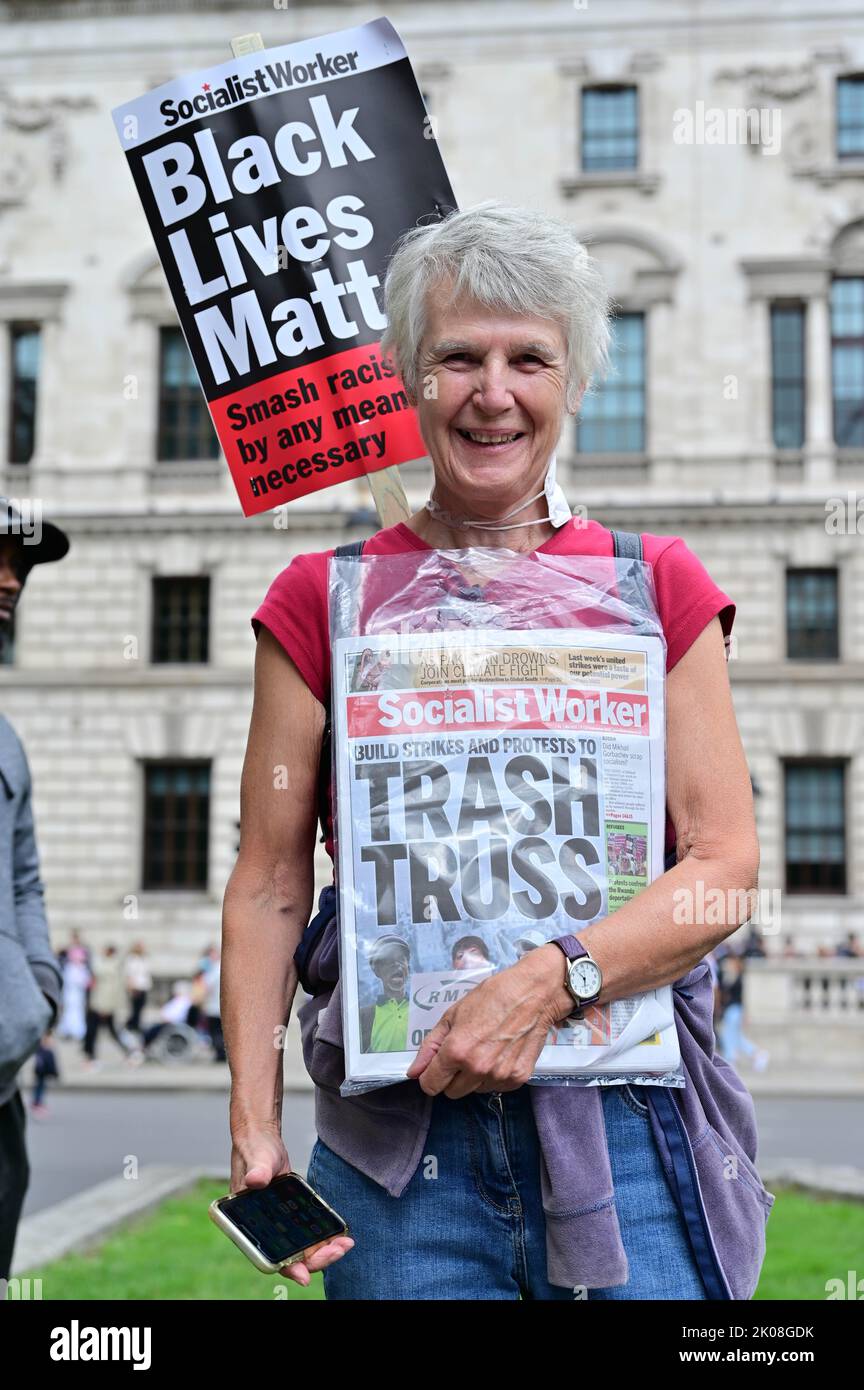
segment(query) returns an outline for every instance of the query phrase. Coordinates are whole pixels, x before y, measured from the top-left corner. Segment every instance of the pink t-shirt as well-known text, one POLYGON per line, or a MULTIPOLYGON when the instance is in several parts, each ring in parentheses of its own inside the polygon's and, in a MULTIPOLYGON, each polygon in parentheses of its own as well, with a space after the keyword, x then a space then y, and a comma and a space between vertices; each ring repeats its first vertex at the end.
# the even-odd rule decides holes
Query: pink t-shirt
MULTIPOLYGON (((272 583, 252 622, 256 637, 263 623, 292 659, 314 696, 326 706, 330 697, 331 663, 327 585, 327 566, 332 550, 297 555, 272 583)), ((673 668, 712 618, 719 615, 725 637, 731 633, 736 605, 712 580, 702 564, 680 537, 643 534, 643 558, 652 565, 659 612, 667 644, 667 672, 673 668)), ((547 554, 612 556, 613 550, 612 533, 598 522, 577 523, 574 519, 561 527, 538 549, 547 554)), ((364 555, 390 555, 412 550, 427 551, 432 548, 403 523, 376 533, 364 543, 364 555)), ((666 846, 675 842, 675 828, 667 817, 666 846)), ((327 852, 333 856, 332 819, 328 817, 327 852)))

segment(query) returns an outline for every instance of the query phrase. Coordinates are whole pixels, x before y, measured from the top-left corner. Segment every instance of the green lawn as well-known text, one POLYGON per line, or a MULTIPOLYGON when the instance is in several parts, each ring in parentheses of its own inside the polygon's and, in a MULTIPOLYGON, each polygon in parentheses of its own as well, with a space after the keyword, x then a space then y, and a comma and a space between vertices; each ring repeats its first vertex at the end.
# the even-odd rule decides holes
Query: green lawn
POLYGON ((791 1190, 778 1189, 767 1227, 767 1254, 755 1299, 803 1300, 817 1301, 826 1299, 826 1281, 839 1278, 845 1282, 849 1269, 864 1272, 864 1202, 819 1199, 791 1190))
MULTIPOLYGON (((209 1202, 224 1192, 224 1186, 207 1182, 186 1194, 165 1202, 158 1212, 142 1218, 109 1239, 92 1253, 67 1257, 43 1270, 30 1272, 41 1277, 43 1299, 55 1300, 129 1299, 134 1300, 245 1300, 282 1298, 319 1300, 324 1296, 321 1275, 315 1275, 308 1291, 289 1281, 259 1273, 210 1221, 206 1209, 209 1202)), ((791 1191, 779 1191, 769 1220, 767 1257, 756 1299, 824 1300, 826 1280, 845 1277, 848 1270, 861 1270, 864 1247, 864 1203, 819 1200, 791 1191)))
POLYGON ((158 1211, 143 1217, 115 1234, 90 1253, 68 1256, 40 1271, 29 1272, 42 1278, 42 1299, 61 1300, 272 1300, 276 1297, 296 1299, 323 1299, 323 1276, 316 1274, 307 1290, 294 1282, 258 1271, 208 1217, 208 1203, 227 1192, 227 1183, 203 1182, 189 1192, 165 1201, 158 1211))

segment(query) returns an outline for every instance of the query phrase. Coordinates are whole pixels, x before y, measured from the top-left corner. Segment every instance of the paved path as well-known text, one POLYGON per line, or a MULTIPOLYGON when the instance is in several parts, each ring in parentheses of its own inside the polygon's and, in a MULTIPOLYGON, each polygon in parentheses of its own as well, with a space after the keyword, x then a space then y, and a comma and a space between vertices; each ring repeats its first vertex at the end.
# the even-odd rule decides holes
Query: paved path
MULTIPOLYGON (((219 1092, 132 1090, 125 1092, 101 1088, 75 1088, 52 1096, 47 1117, 29 1120, 29 1141, 32 1175, 15 1261, 16 1271, 43 1269, 49 1259, 98 1239, 113 1227, 191 1185, 199 1175, 221 1176, 228 1173, 227 1096, 219 1092)), ((864 1148, 864 1106, 852 1099, 757 1098, 760 1139, 760 1168, 769 1187, 780 1181, 810 1181, 818 1191, 830 1170, 834 1190, 864 1197, 864 1176, 859 1165, 864 1148)), ((307 1092, 286 1095, 282 1127, 293 1165, 303 1173, 315 1137, 313 1096, 307 1092)))
MULTIPOLYGON (((226 1093, 119 1093, 101 1090, 58 1093, 50 1098, 48 1117, 28 1120, 32 1177, 24 1212, 27 1216, 99 1182, 122 1177, 134 1162, 141 1174, 154 1165, 203 1167, 228 1174, 230 1159, 226 1093)), ((283 1113, 283 1133, 293 1165, 303 1173, 315 1138, 313 1095, 286 1096, 283 1113)))
MULTIPOLYGON (((38 1269, 67 1250, 92 1242, 129 1217, 153 1207, 171 1193, 187 1188, 201 1175, 228 1175, 230 1156, 227 1120, 230 1077, 227 1065, 215 1063, 205 1045, 187 1063, 131 1065, 111 1040, 102 1036, 97 1069, 87 1069, 78 1043, 58 1043, 61 1083, 49 1092, 47 1116, 29 1118, 29 1147, 32 1175, 16 1252, 16 1270, 38 1269)), ((756 1101, 760 1136, 759 1165, 768 1186, 786 1180, 806 1181, 810 1172, 816 1191, 831 1172, 836 1190, 859 1196, 864 1192, 864 1105, 864 1076, 816 1070, 806 1074, 788 1072, 773 1066, 758 1074, 743 1064, 742 1074, 756 1101)), ((298 1026, 294 1018, 289 1026, 284 1055, 283 1133, 294 1168, 304 1173, 315 1137, 313 1088, 302 1062, 298 1026)), ((21 1075, 29 1083, 29 1066, 21 1075)))
MULTIPOLYGON (((154 1165, 195 1166, 228 1173, 227 1095, 210 1093, 130 1093, 74 1091, 52 1096, 48 1118, 28 1120, 32 1176, 25 1212, 29 1215, 99 1182, 121 1177, 131 1162, 137 1162, 139 1173, 154 1165)), ((793 1159, 825 1164, 864 1166, 864 1106, 854 1099, 757 1099, 761 1166, 793 1159)), ((315 1136, 313 1096, 304 1093, 286 1096, 283 1111, 285 1141, 295 1167, 304 1172, 315 1136)))
MULTIPOLYGON (((227 1065, 215 1063, 206 1048, 188 1063, 130 1065, 110 1039, 101 1038, 99 1069, 87 1070, 77 1043, 59 1043, 62 1083, 49 1092, 48 1115, 28 1120, 32 1176, 25 1209, 18 1269, 23 1255, 35 1268, 87 1230, 96 1236, 129 1214, 155 1204, 168 1193, 188 1186, 198 1173, 228 1174, 230 1155, 227 1123, 229 1078, 227 1065)), ((760 1139, 759 1164, 769 1183, 809 1165, 836 1170, 851 1193, 860 1189, 864 1133, 864 1077, 834 1073, 790 1074, 771 1067, 764 1073, 741 1070, 757 1104, 760 1139)), ((296 1020, 291 1022, 284 1054, 284 1136, 293 1165, 303 1173, 315 1138, 313 1089, 302 1063, 296 1020)))
MULTIPOLYGON (((214 1063, 208 1048, 189 1063, 162 1064, 149 1060, 139 1066, 131 1066, 111 1040, 104 1036, 100 1038, 99 1067, 95 1071, 87 1069, 78 1044, 63 1041, 57 1044, 62 1077, 59 1090, 144 1090, 163 1091, 184 1090, 228 1092, 230 1081, 227 1065, 214 1063)), ((755 1072, 745 1061, 741 1067, 741 1074, 754 1097, 803 1097, 864 1098, 864 1071, 848 1072, 815 1068, 806 1072, 784 1069, 771 1064, 765 1072, 755 1072)), ((297 1021, 293 1017, 286 1033, 283 1074, 286 1092, 312 1093, 313 1087, 303 1064, 297 1021)), ((23 1075, 28 1079, 31 1068, 25 1068, 23 1075)))

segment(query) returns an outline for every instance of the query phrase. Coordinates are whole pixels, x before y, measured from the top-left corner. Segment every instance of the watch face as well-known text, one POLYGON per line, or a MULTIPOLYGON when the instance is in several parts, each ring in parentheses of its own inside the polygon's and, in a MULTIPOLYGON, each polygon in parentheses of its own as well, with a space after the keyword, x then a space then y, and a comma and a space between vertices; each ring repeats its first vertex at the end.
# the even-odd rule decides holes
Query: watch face
POLYGON ((599 993, 602 982, 602 976, 599 968, 594 961, 582 958, 572 963, 570 967, 570 979, 571 987, 577 995, 584 999, 588 999, 599 993))

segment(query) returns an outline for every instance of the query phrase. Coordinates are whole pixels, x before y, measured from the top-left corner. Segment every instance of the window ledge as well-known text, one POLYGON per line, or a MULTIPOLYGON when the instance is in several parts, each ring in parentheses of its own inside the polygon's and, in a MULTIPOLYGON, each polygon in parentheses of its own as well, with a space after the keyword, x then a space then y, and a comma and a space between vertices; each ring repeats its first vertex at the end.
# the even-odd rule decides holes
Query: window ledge
POLYGON ((791 669, 798 673, 803 671, 805 678, 809 676, 815 678, 825 674, 827 669, 833 671, 842 670, 844 662, 840 656, 815 657, 811 655, 805 656, 795 656, 787 653, 784 660, 790 664, 791 669))
POLYGON ((221 454, 216 458, 195 458, 175 460, 158 459, 153 462, 152 469, 159 474, 170 473, 181 470, 204 471, 218 471, 224 462, 221 454))
POLYGON ((139 904, 145 903, 154 908, 175 906, 179 907, 192 905, 197 906, 207 906, 219 900, 218 895, 206 887, 193 887, 183 889, 173 886, 164 888, 147 887, 138 889, 136 894, 139 904))
POLYGON ((864 179, 864 157, 834 162, 820 166, 816 165, 809 165, 800 167, 791 171, 794 177, 810 179, 824 187, 829 187, 836 182, 848 179, 864 179))
POLYGON ((25 320, 40 323, 60 320, 64 302, 70 286, 64 282, 24 282, 19 284, 5 283, 0 287, 0 321, 25 320))
POLYGON ((781 482, 799 482, 803 480, 805 473, 805 457, 800 449, 775 449, 773 457, 773 469, 775 478, 781 482))
POLYGON ((563 176, 559 179, 559 188, 564 197, 575 197, 580 193, 608 189, 633 189, 645 195, 653 195, 660 186, 660 175, 646 173, 636 170, 611 170, 607 171, 582 172, 563 176))
POLYGON ((29 491, 34 472, 30 462, 26 463, 15 463, 7 460, 3 466, 2 474, 3 482, 3 491, 7 496, 11 494, 20 498, 29 491))
POLYGON ((13 663, 0 663, 0 686, 35 690, 61 688, 89 689, 96 688, 171 688, 191 685, 235 686, 248 690, 250 681, 248 664, 220 665, 215 662, 205 663, 151 664, 142 660, 125 662, 114 661, 111 665, 107 660, 100 664, 90 664, 81 667, 39 668, 13 663))
POLYGON ((180 661, 175 659, 163 661, 150 658, 149 669, 165 673, 172 677, 179 672, 198 671, 208 668, 211 663, 206 660, 194 659, 196 660, 180 661))
MULTIPOLYGON (((810 889, 798 890, 787 887, 783 889, 784 902, 793 903, 797 907, 813 910, 840 903, 851 909, 857 907, 853 893, 848 890, 810 889)), ((816 958, 819 967, 823 964, 830 966, 844 963, 844 958, 840 957, 816 958)), ((812 971, 812 961, 808 963, 812 971)))
POLYGON ((152 487, 171 490, 188 486, 208 486, 222 481, 226 465, 221 455, 219 459, 165 460, 154 461, 150 469, 150 483, 152 487))
POLYGON ((844 682, 851 684, 860 684, 864 678, 864 663, 854 659, 827 660, 818 662, 796 658, 748 659, 739 656, 730 660, 729 667, 730 679, 736 683, 756 685, 777 686, 810 685, 815 686, 820 697, 819 708, 829 709, 831 701, 831 693, 827 683, 844 682))
POLYGON ((609 466, 615 468, 626 467, 646 469, 651 461, 649 455, 643 451, 622 453, 604 452, 574 452, 570 454, 569 461, 574 475, 586 468, 597 468, 609 466))

